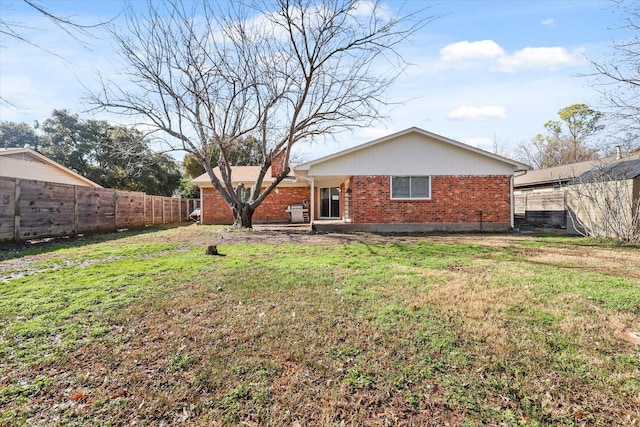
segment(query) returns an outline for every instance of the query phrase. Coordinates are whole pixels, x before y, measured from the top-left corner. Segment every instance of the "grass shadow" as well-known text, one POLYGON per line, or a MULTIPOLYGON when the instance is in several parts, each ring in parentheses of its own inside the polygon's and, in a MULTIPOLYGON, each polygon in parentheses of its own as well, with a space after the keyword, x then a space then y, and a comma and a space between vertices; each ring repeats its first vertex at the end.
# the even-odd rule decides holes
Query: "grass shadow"
POLYGON ((129 229, 103 233, 80 234, 72 236, 66 236, 29 240, 18 242, 4 242, 0 243, 0 261, 20 258, 25 256, 42 254, 56 251, 63 248, 75 248, 117 240, 134 236, 144 235, 156 232, 160 230, 185 226, 187 223, 181 224, 170 224, 151 226, 141 229, 129 229))

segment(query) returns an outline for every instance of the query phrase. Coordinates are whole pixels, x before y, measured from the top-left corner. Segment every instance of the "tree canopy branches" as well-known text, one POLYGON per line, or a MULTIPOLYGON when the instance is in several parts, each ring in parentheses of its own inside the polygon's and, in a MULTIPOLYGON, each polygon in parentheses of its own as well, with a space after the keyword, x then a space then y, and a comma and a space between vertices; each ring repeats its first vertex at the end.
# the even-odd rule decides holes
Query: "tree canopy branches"
POLYGON ((167 155, 151 151, 142 133, 136 130, 120 126, 111 125, 105 121, 93 120, 83 120, 65 110, 54 110, 51 118, 45 120, 40 127, 41 135, 27 125, 8 122, 0 122, 0 147, 7 148, 29 146, 64 166, 107 188, 140 191, 155 195, 172 196, 180 185, 181 173, 175 161, 167 155))
POLYGON ((535 168, 544 168, 597 159, 600 148, 590 138, 602 131, 605 127, 602 123, 603 113, 595 110, 584 104, 574 104, 560 110, 558 113, 560 120, 550 120, 545 123, 546 135, 538 134, 529 142, 524 142, 519 144, 522 160, 527 162, 535 168))
POLYGON ((612 53, 598 61, 591 60, 595 72, 591 77, 595 77, 594 85, 603 96, 608 108, 608 112, 617 133, 618 143, 628 150, 637 149, 640 144, 640 2, 618 2, 623 20, 622 30, 626 33, 623 39, 614 40, 612 44, 612 53))
POLYGON ((127 31, 113 28, 112 34, 127 70, 128 84, 120 86, 104 80, 101 92, 92 94, 92 100, 97 108, 138 117, 142 123, 163 135, 172 148, 186 151, 198 159, 208 174, 212 183, 232 209, 237 223, 250 228, 253 211, 289 172, 290 152, 295 143, 319 136, 364 126, 384 118, 385 92, 406 64, 396 47, 428 21, 413 22, 408 16, 395 16, 376 2, 362 2, 351 0, 330 0, 318 3, 310 0, 278 0, 271 2, 228 3, 201 1, 191 3, 174 0, 160 3, 150 2, 144 15, 130 9, 127 13, 127 31), (261 144, 256 153, 260 171, 248 200, 240 199, 232 185, 230 153, 250 137, 261 144), (266 188, 262 187, 264 175, 276 157, 284 158, 284 168, 266 188), (211 165, 214 154, 221 173, 221 180, 214 174, 211 165))

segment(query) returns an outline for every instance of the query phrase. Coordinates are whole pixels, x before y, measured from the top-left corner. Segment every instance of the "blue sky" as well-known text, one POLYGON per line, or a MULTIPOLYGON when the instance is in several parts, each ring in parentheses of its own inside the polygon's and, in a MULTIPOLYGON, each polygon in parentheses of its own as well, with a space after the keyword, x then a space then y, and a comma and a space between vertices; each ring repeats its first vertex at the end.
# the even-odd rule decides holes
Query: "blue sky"
MULTIPOLYGON (((519 142, 529 140, 544 130, 543 125, 547 120, 556 119, 558 110, 574 103, 586 103, 596 108, 600 105, 600 95, 590 85, 590 79, 578 76, 593 72, 589 60, 600 60, 610 49, 611 41, 620 36, 615 29, 621 25, 620 17, 610 1, 473 1, 460 0, 436 2, 409 1, 405 2, 388 1, 384 3, 389 9, 440 17, 427 25, 402 48, 403 55, 412 65, 388 92, 391 101, 405 101, 391 110, 389 120, 370 128, 337 135, 335 139, 309 145, 300 145, 297 150, 308 160, 413 126, 489 150, 496 144, 500 153, 511 155, 519 142)), ((0 42, 0 94, 15 106, 0 105, 0 120, 32 124, 50 117, 53 108, 64 108, 83 117, 122 122, 117 116, 83 114, 88 107, 83 101, 85 87, 95 87, 97 70, 106 74, 118 73, 116 55, 106 34, 98 29, 83 45, 52 25, 20 1, 0 0, 0 13, 5 21, 24 23, 33 28, 23 30, 26 37, 60 57, 4 36, 0 42)), ((69 17, 79 23, 91 24, 108 20, 117 16, 126 4, 121 0, 71 1, 49 0, 43 3, 52 13, 69 17)))

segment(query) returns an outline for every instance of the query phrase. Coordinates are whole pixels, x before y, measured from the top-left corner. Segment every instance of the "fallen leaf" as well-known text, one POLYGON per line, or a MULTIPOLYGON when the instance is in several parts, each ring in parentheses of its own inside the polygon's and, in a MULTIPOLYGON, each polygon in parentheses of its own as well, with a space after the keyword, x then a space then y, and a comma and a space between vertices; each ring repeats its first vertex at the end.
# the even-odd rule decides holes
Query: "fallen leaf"
POLYGON ((623 340, 627 341, 634 344, 640 344, 640 335, 638 332, 626 330, 621 332, 621 336, 623 340))
POLYGON ((87 394, 80 392, 76 393, 75 393, 71 396, 71 400, 75 401, 79 401, 87 398, 88 397, 87 394))

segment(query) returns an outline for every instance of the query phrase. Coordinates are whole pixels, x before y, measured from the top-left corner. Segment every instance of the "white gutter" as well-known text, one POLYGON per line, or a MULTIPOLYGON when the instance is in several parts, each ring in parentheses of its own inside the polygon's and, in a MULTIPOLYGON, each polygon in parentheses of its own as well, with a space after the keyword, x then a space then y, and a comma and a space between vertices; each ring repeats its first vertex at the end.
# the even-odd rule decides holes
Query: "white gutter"
POLYGON ((515 204, 514 193, 514 177, 513 174, 510 178, 510 216, 511 228, 513 229, 515 226, 515 209, 514 202, 515 204))

